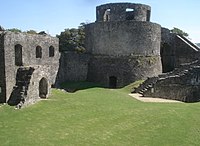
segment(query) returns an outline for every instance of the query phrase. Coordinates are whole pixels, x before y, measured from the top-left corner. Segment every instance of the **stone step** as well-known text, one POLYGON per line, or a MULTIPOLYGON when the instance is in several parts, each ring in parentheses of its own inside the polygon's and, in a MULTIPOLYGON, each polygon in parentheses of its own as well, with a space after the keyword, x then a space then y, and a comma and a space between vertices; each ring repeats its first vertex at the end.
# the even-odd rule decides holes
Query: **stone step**
POLYGON ((140 91, 137 93, 142 94, 145 92, 140 91))

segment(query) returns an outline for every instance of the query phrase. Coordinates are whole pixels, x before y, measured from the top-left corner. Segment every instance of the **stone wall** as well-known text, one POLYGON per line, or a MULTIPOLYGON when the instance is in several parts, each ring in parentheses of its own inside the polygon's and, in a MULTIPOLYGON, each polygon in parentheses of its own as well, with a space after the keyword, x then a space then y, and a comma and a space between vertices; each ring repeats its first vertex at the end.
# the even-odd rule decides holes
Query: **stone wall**
POLYGON ((92 55, 91 59, 89 63, 87 79, 89 81, 101 83, 107 87, 111 87, 111 81, 113 77, 114 81, 115 87, 121 87, 126 85, 139 79, 145 79, 159 74, 162 72, 162 68, 160 56, 161 27, 157 24, 149 22, 137 21, 117 21, 101 22, 97 21, 97 22, 90 24, 86 25, 86 51, 92 55))
MULTIPOLYGON (((60 57, 58 49, 58 38, 55 38, 48 35, 36 35, 32 34, 18 33, 6 32, 4 39, 4 48, 5 60, 6 88, 6 93, 7 101, 10 96, 12 92, 14 86, 16 82, 16 76, 17 70, 19 67, 15 62, 16 57, 15 56, 15 46, 18 45, 22 46, 22 53, 21 57, 22 65, 25 66, 36 66, 34 65, 41 66, 45 66, 50 69, 42 71, 40 72, 50 72, 50 74, 49 78, 54 78, 57 74, 58 69, 59 65, 59 57, 60 57), (41 52, 39 52, 41 56, 37 58, 36 55, 36 48, 39 46, 41 48, 41 52), (49 50, 50 46, 52 48, 53 46, 54 53, 50 55, 49 54, 49 50), (52 57, 50 56, 53 55, 52 57)), ((38 87, 34 90, 38 91, 38 87)))
POLYGON ((128 3, 111 3, 107 4, 101 5, 97 7, 96 8, 96 19, 98 22, 103 21, 123 21, 127 20, 144 21, 150 21, 150 17, 151 7, 147 5, 140 4, 128 3), (129 11, 130 9, 132 11, 129 11), (132 15, 131 17, 129 16, 132 15), (127 10, 128 8, 129 10, 127 10))
POLYGON ((200 48, 199 48, 195 46, 194 48, 193 44, 194 45, 191 41, 184 37, 177 35, 175 38, 175 54, 176 58, 175 62, 175 67, 179 67, 181 65, 179 64, 189 63, 191 62, 199 59, 200 52, 200 48))
POLYGON ((59 84, 64 82, 71 81, 85 81, 87 78, 88 67, 88 63, 91 55, 82 53, 78 53, 71 51, 64 51, 62 52, 61 53, 60 64, 58 76, 56 85, 59 86, 59 84))
POLYGON ((38 89, 39 89, 39 83, 43 77, 46 81, 47 79, 48 91, 46 96, 48 96, 50 93, 51 95, 51 89, 52 85, 56 84, 55 83, 57 70, 56 72, 52 72, 52 67, 50 66, 34 66, 34 70, 35 69, 31 78, 28 92, 27 93, 25 105, 31 104, 36 102, 36 101, 40 100, 41 97, 40 97, 38 89))
POLYGON ((200 73, 200 67, 198 66, 194 66, 196 67, 189 67, 191 68, 187 71, 185 71, 185 74, 181 75, 173 76, 163 79, 157 81, 157 83, 153 86, 154 90, 154 92, 152 93, 145 93, 145 95, 149 95, 149 94, 154 97, 162 97, 162 98, 178 100, 186 102, 195 102, 200 100, 200 92, 199 94, 200 86, 200 76, 199 71, 200 73))
POLYGON ((182 101, 187 102, 195 102, 200 101, 200 91, 199 93, 200 87, 200 64, 199 60, 189 64, 182 65, 171 72, 165 73, 152 78, 147 79, 147 80, 136 89, 133 91, 139 93, 143 95, 143 96, 152 97, 157 97, 182 101))
POLYGON ((0 31, 0 69, 1 67, 0 72, 0 91, 1 89, 0 96, 0 103, 5 102, 6 102, 6 89, 5 74, 5 67, 4 52, 4 33, 0 31))
POLYGON ((162 60, 163 72, 168 72, 174 70, 174 68, 178 67, 182 64, 187 63, 189 63, 198 59, 200 49, 191 42, 191 41, 184 37, 170 32, 170 30, 165 28, 162 28, 161 41, 161 56, 162 60))
POLYGON ((93 53, 91 54, 100 55, 98 54, 104 55, 117 56, 134 54, 133 55, 145 56, 160 55, 160 46, 161 32, 160 25, 153 23, 148 22, 126 21, 121 21, 119 22, 98 22, 87 25, 86 26, 86 47, 87 51, 93 53))
POLYGON ((93 56, 89 64, 88 78, 88 82, 89 81, 100 83, 107 87, 110 87, 110 77, 114 77, 117 79, 116 82, 116 87, 122 87, 131 83, 137 80, 144 79, 157 75, 162 72, 160 56, 143 57, 141 56, 123 56, 119 57, 101 56, 93 56))

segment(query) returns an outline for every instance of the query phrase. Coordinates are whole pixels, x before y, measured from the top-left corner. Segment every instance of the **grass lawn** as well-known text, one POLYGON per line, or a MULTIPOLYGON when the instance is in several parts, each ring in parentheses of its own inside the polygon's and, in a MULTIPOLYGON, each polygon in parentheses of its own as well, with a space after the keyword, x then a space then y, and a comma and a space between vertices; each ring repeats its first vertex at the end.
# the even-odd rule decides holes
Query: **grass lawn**
POLYGON ((32 145, 37 146, 56 146, 65 145, 76 146, 80 145, 85 146, 93 146, 97 145, 101 146, 105 145, 112 146, 143 146, 147 145, 158 146, 187 146, 200 145, 200 103, 144 103, 136 100, 128 95, 129 86, 122 89, 106 89, 87 83, 78 83, 74 84, 64 85, 73 87, 80 86, 79 90, 74 93, 68 93, 54 89, 48 100, 43 100, 26 108, 20 110, 16 110, 12 107, 5 105, 0 107, 0 146, 28 146, 32 145))

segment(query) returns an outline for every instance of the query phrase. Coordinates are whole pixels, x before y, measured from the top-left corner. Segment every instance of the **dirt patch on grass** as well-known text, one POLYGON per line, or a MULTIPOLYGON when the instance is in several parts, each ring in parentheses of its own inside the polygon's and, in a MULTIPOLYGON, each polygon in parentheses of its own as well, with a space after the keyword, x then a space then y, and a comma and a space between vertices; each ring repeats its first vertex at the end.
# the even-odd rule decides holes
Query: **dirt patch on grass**
POLYGON ((175 103, 183 103, 181 101, 166 99, 161 98, 147 97, 143 97, 141 94, 135 93, 131 94, 129 94, 129 95, 138 100, 144 102, 160 102, 175 103))

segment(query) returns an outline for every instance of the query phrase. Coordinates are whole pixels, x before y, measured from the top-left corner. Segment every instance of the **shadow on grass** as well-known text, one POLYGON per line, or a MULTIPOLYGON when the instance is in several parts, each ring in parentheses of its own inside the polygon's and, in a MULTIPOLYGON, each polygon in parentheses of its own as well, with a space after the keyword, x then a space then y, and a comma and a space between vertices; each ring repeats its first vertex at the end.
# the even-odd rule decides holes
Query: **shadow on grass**
POLYGON ((81 82, 66 82, 61 84, 61 89, 63 89, 68 92, 73 93, 79 90, 82 90, 92 88, 107 88, 104 86, 96 83, 83 81, 81 82))
POLYGON ((61 89, 63 89, 68 92, 73 93, 79 90, 82 90, 92 88, 101 88, 116 89, 121 89, 129 93, 135 88, 139 86, 143 81, 144 80, 140 80, 135 82, 134 82, 128 85, 123 86, 125 87, 117 88, 110 88, 105 86, 101 84, 90 82, 83 81, 81 82, 66 82, 61 84, 61 89))

